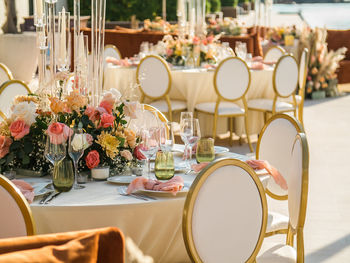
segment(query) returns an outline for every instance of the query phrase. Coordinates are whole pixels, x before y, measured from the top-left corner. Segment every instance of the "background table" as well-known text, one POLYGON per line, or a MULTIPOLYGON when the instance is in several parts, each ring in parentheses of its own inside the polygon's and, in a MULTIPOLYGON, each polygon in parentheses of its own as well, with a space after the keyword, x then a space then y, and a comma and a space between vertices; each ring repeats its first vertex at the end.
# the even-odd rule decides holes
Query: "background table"
MULTIPOLYGON (((170 99, 178 99, 187 101, 187 106, 189 111, 193 111, 196 104, 204 102, 216 102, 217 96, 214 89, 213 83, 214 71, 209 71, 201 69, 189 69, 185 70, 171 70, 172 84, 170 95, 170 99)), ((266 66, 264 70, 251 70, 251 83, 248 91, 246 95, 246 99, 266 98, 273 99, 274 95, 272 84, 273 67, 266 66)), ((112 65, 108 65, 105 70, 104 81, 104 89, 116 88, 124 92, 132 85, 136 85, 136 68, 126 68, 112 65)), ((253 111, 249 111, 248 118, 248 122, 250 134, 258 134, 263 126, 264 122, 263 113, 253 111)), ((199 114, 202 136, 212 136, 213 117, 208 115, 199 114)), ((245 134, 243 117, 236 118, 235 131, 237 135, 245 134)), ((222 133, 227 131, 227 118, 218 118, 218 129, 217 134, 222 133)), ((242 107, 242 103, 238 103, 242 107)))
MULTIPOLYGON (((122 196, 118 194, 116 185, 105 182, 88 182, 85 189, 74 190, 60 195, 47 205, 39 205, 37 199, 31 206, 36 226, 37 234, 41 234, 70 231, 102 227, 113 226, 120 228, 126 237, 131 238, 134 242, 145 254, 153 257, 155 262, 191 262, 186 251, 182 235, 182 215, 185 199, 184 195, 176 197, 159 197, 154 201, 145 201, 126 196, 122 196)), ((246 160, 248 157, 232 153, 217 155, 218 158, 223 156, 246 160)), ((184 177, 185 182, 190 183, 195 179, 195 175, 190 175, 178 174, 184 177)), ((270 177, 268 176, 259 176, 265 186, 270 177)))

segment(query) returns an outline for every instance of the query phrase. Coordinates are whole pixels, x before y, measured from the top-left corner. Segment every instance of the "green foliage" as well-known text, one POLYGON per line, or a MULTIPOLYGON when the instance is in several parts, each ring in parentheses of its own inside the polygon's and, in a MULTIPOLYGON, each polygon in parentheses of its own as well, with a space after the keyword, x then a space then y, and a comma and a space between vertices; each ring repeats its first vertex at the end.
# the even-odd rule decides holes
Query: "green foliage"
POLYGON ((221 11, 221 1, 219 0, 206 0, 206 12, 209 13, 213 13, 221 11))
POLYGON ((236 7, 238 4, 238 0, 221 0, 221 6, 225 6, 236 7))

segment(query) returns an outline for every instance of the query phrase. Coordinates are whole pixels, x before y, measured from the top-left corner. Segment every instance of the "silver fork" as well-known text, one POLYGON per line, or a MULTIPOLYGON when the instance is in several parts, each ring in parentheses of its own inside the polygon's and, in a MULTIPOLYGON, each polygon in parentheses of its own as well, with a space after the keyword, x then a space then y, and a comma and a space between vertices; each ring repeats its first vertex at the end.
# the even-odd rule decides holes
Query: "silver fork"
MULTIPOLYGON (((157 198, 152 196, 145 195, 140 193, 133 193, 133 195, 141 196, 142 197, 153 200, 157 200, 157 198)), ((124 191, 125 193, 127 189, 127 186, 121 186, 121 187, 124 191)))
POLYGON ((139 196, 135 194, 131 193, 133 194, 128 194, 126 193, 126 189, 121 187, 117 188, 119 194, 123 196, 127 196, 134 197, 134 198, 146 201, 148 201, 150 200, 144 197, 140 196, 139 196))

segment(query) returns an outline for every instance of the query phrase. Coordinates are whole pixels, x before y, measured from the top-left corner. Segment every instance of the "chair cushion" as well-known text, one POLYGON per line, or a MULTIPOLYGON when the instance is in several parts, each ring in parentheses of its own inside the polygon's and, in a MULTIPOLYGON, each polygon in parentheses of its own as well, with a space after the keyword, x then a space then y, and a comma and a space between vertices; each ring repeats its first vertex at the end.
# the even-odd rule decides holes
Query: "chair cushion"
MULTIPOLYGON (((248 108, 251 109, 255 109, 272 111, 273 104, 273 100, 269 99, 254 99, 248 101, 248 108)), ((277 101, 276 104, 276 112, 286 111, 290 111, 294 110, 294 108, 292 104, 285 102, 281 101, 277 101)))
POLYGON ((286 216, 279 213, 274 212, 270 212, 268 213, 268 217, 266 233, 272 232, 277 230, 286 229, 288 228, 288 224, 289 218, 286 216))
POLYGON ((260 252, 256 260, 257 263, 295 263, 297 258, 297 254, 295 249, 292 247, 287 245, 279 244, 273 246, 266 249, 266 248, 263 243, 262 249, 259 251, 264 251, 261 255, 260 252))
MULTIPOLYGON (((245 112, 246 111, 234 103, 230 102, 220 102, 218 110, 218 115, 220 116, 225 115, 229 115, 244 114, 245 112)), ((215 113, 215 109, 216 103, 214 102, 206 102, 204 103, 196 104, 195 109, 206 112, 214 114, 215 113)))
MULTIPOLYGON (((300 95, 295 95, 295 97, 297 105, 299 105, 301 103, 301 99, 302 99, 300 95)), ((285 102, 292 103, 292 98, 291 96, 287 98, 282 98, 281 101, 285 102)))
MULTIPOLYGON (((163 112, 167 112, 169 111, 168 106, 165 100, 159 100, 151 103, 149 104, 156 108, 160 111, 163 112)), ((171 104, 172 111, 181 110, 183 110, 187 108, 187 106, 186 102, 178 100, 170 100, 171 104)))

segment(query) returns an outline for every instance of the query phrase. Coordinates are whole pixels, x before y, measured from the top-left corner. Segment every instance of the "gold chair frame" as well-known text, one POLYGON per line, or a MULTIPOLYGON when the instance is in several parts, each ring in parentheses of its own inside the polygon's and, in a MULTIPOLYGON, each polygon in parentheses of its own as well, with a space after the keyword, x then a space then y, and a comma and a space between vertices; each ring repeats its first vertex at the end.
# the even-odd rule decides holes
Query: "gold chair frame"
POLYGON ((245 61, 238 57, 229 57, 221 61, 214 74, 214 88, 217 95, 217 99, 214 114, 206 111, 199 110, 195 108, 195 115, 197 111, 204 114, 214 115, 214 119, 212 136, 215 141, 216 136, 217 122, 218 117, 225 117, 229 118, 230 138, 230 143, 232 146, 233 123, 232 118, 237 117, 243 116, 244 118, 246 134, 250 150, 252 153, 254 150, 251 143, 248 130, 248 109, 247 102, 245 96, 249 89, 251 82, 251 73, 245 61), (226 98, 221 95, 218 89, 216 79, 217 79, 217 75, 222 65, 229 60, 239 60, 244 63, 247 68, 249 79, 248 85, 243 95, 239 98, 231 100, 226 98), (240 114, 218 115, 218 110, 220 102, 223 101, 233 102, 242 100, 245 113, 240 114))
POLYGON ((198 195, 200 189, 208 177, 216 170, 221 167, 230 165, 239 167, 243 169, 249 173, 255 184, 259 192, 263 211, 262 216, 262 222, 259 236, 257 244, 253 252, 249 258, 246 262, 249 263, 254 263, 257 255, 260 249, 264 239, 264 235, 266 231, 267 221, 267 202, 265 193, 264 188, 260 180, 253 169, 246 163, 236 159, 226 158, 228 159, 224 159, 218 160, 205 167, 194 180, 186 198, 183 213, 182 226, 182 230, 185 246, 188 254, 192 261, 192 262, 201 263, 203 262, 200 257, 196 249, 192 236, 192 223, 191 225, 195 201, 198 195))
POLYGON ((119 50, 115 45, 111 44, 107 44, 106 46, 105 44, 104 50, 108 49, 106 48, 111 48, 115 50, 118 54, 121 60, 122 57, 121 54, 119 50))
POLYGON ((17 204, 23 216, 25 223, 26 227, 27 235, 30 236, 35 234, 35 228, 32 213, 28 204, 25 198, 19 191, 13 183, 5 177, 1 175, 0 176, 0 186, 1 186, 10 194, 17 204))
MULTIPOLYGON (((24 82, 20 80, 10 80, 4 83, 0 86, 0 96, 2 93, 6 88, 7 87, 11 84, 14 83, 18 83, 24 86, 25 88, 28 92, 28 94, 31 94, 32 93, 29 88, 27 84, 24 82)), ((7 119, 6 115, 0 110, 0 116, 5 120, 7 119)))
POLYGON ((1 63, 0 64, 0 68, 3 69, 9 78, 9 80, 13 80, 14 78, 11 71, 10 70, 5 64, 1 63))
MULTIPOLYGON (((170 122, 174 121, 173 120, 172 112, 179 112, 183 110, 179 110, 173 111, 171 105, 169 94, 171 88, 172 82, 172 78, 169 67, 166 61, 160 57, 155 55, 148 55, 142 59, 137 67, 136 72, 136 79, 137 83, 140 88, 141 94, 140 103, 144 103, 145 98, 148 98, 151 102, 154 101, 163 99, 166 101, 168 108, 168 112, 165 112, 168 114, 170 122), (139 77, 140 66, 142 65, 143 61, 151 57, 157 59, 164 65, 166 70, 168 74, 169 81, 167 89, 161 96, 155 97, 150 96, 145 94, 145 93, 142 88, 139 77)), ((185 111, 187 110, 186 108, 185 111)))
MULTIPOLYGON (((259 136, 257 144, 256 153, 256 159, 259 160, 260 150, 260 146, 263 135, 270 124, 272 122, 277 119, 281 119, 280 118, 288 120, 295 128, 298 134, 299 133, 305 133, 303 126, 301 125, 295 117, 286 114, 280 113, 273 115, 266 123, 262 129, 259 136)), ((264 191, 271 197, 277 200, 286 200, 288 199, 288 195, 280 196, 272 193, 267 189, 264 191)))
POLYGON ((272 45, 274 46, 269 47, 263 57, 264 60, 267 54, 268 54, 270 50, 274 49, 278 49, 283 53, 281 54, 285 54, 286 52, 281 46, 277 45, 272 45))
POLYGON ((295 92, 298 86, 299 78, 299 66, 298 69, 298 80, 296 84, 295 88, 291 95, 284 96, 280 94, 279 93, 276 87, 276 70, 277 70, 280 63, 285 57, 289 57, 293 58, 297 65, 299 65, 298 64, 294 56, 293 56, 289 54, 281 56, 281 57, 276 64, 273 74, 273 89, 275 94, 273 99, 273 103, 272 110, 259 109, 255 108, 248 107, 248 109, 254 111, 263 112, 264 114, 264 123, 266 123, 267 119, 267 114, 271 114, 274 115, 278 113, 293 112, 295 117, 296 115, 296 105, 297 105, 295 97, 295 92), (290 98, 288 97, 292 96, 292 101, 291 103, 293 107, 294 108, 290 109, 276 112, 276 104, 279 97, 282 98, 290 98))
MULTIPOLYGON (((305 65, 304 76, 301 88, 299 85, 299 90, 298 94, 301 98, 300 104, 299 102, 298 105, 298 119, 303 126, 304 126, 303 117, 303 111, 305 96, 305 89, 307 76, 308 66, 309 57, 308 56, 309 52, 307 48, 304 48, 303 52, 305 52, 305 65)), ((301 74, 301 72, 298 73, 301 74)))

